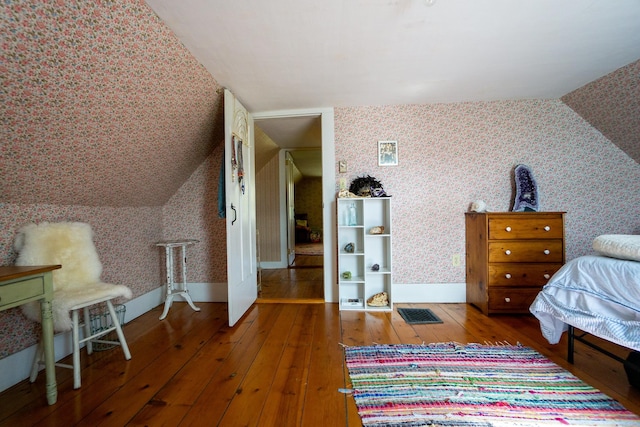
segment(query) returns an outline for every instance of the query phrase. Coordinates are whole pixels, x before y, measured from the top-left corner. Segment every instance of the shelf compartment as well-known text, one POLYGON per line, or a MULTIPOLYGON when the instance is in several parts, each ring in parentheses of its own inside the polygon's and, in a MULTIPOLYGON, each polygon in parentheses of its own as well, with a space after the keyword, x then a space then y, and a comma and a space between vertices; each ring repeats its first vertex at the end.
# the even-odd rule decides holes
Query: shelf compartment
POLYGON ((384 226, 384 234, 391 234, 391 223, 390 200, 387 198, 369 198, 364 200, 364 212, 363 223, 367 234, 371 228, 377 226, 384 226))
POLYGON ((339 260, 339 272, 338 270, 340 284, 341 283, 360 282, 364 282, 365 273, 364 268, 364 255, 341 254, 339 260), (348 271, 352 274, 350 279, 343 279, 343 273, 348 271))
POLYGON ((367 236, 365 243, 365 267, 368 273, 377 273, 371 270, 371 268, 374 264, 378 264, 380 268, 379 272, 390 272, 391 260, 391 251, 390 236, 367 236))
POLYGON ((341 227, 359 226, 362 227, 363 223, 363 207, 364 199, 338 199, 338 226, 341 227), (356 219, 355 224, 351 224, 349 220, 350 218, 349 210, 353 203, 356 211, 356 219))

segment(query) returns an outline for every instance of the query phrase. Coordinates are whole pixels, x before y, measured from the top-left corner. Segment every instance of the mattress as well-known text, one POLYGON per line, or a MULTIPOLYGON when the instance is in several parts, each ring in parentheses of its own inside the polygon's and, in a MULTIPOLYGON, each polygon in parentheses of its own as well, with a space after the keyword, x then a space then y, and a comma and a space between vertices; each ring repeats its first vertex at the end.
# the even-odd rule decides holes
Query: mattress
POLYGON ((640 351, 640 262, 595 255, 590 255, 577 258, 568 262, 553 276, 538 295, 530 307, 530 311, 539 319, 543 336, 552 344, 558 343, 563 333, 571 325, 581 330, 631 349, 640 351))

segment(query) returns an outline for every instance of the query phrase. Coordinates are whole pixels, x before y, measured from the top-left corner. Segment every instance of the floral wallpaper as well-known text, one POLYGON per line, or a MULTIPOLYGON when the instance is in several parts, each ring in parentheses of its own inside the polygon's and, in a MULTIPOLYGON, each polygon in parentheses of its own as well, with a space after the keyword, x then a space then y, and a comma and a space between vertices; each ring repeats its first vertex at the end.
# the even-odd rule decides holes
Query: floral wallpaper
POLYGON ((576 90, 562 97, 561 100, 569 106, 584 118, 627 154, 640 163, 640 59, 576 90))
POLYGON ((16 203, 45 203, 61 205, 105 206, 162 206, 211 152, 221 130, 222 96, 217 96, 220 86, 142 0, 72 1, 8 0, 1 5, 0 26, 2 45, 0 104, 0 139, 3 143, 0 152, 0 200, 16 203))
POLYGON ((199 241, 195 246, 191 246, 187 249, 188 261, 188 281, 196 283, 225 283, 227 279, 226 226, 226 220, 218 217, 218 194, 220 170, 224 156, 224 144, 221 140, 212 154, 194 173, 162 209, 163 215, 163 239, 169 240, 182 239, 195 239, 199 241))
POLYGON ((570 259, 590 252, 593 238, 604 233, 640 233, 637 208, 640 204, 640 166, 560 100, 521 101, 341 108, 335 109, 336 161, 345 159, 350 166, 350 173, 337 175, 336 189, 342 177, 349 183, 358 176, 370 175, 381 181, 387 193, 392 195, 394 282, 406 284, 465 282, 464 266, 452 267, 452 254, 465 254, 464 214, 473 200, 484 200, 490 211, 509 211, 515 194, 512 189, 513 169, 519 163, 529 164, 538 183, 542 211, 566 211, 566 257, 570 259), (377 166, 377 144, 377 140, 398 140, 399 166, 377 166))
MULTIPOLYGON (((0 142, 0 263, 5 266, 14 262, 13 240, 19 227, 28 222, 55 221, 84 221, 94 228, 95 241, 103 266, 103 281, 131 286, 135 298, 164 284, 162 255, 154 243, 171 236, 184 234, 206 243, 192 251, 201 268, 193 268, 193 281, 225 282, 226 243, 223 226, 205 211, 209 192, 217 192, 217 184, 205 170, 212 162, 219 165, 223 100, 218 84, 142 0, 77 1, 6 0, 0 7, 0 142), (194 186, 208 188, 196 193, 184 196, 194 186)), ((25 320, 18 308, 0 312, 0 359, 36 343, 40 325, 25 320)))

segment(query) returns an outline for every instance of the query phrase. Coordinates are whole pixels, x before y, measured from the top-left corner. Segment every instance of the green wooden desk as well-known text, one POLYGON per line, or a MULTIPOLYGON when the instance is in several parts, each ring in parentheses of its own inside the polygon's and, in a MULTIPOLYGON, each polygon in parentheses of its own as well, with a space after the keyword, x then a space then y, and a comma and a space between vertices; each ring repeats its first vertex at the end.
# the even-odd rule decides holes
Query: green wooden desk
POLYGON ((55 373, 55 359, 53 339, 54 334, 51 303, 53 296, 52 270, 61 268, 60 264, 48 266, 0 266, 0 311, 15 307, 33 301, 40 301, 42 314, 42 329, 45 360, 47 401, 51 405, 57 402, 57 387, 55 373))

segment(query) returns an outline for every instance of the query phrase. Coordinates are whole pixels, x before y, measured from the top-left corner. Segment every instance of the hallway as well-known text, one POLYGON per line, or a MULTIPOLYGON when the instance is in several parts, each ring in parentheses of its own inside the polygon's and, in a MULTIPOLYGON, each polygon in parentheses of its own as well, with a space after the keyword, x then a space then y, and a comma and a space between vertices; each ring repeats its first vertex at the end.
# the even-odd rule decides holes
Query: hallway
POLYGON ((314 255, 310 256, 302 255, 297 255, 293 264, 289 268, 262 270, 261 275, 261 290, 259 293, 257 302, 261 303, 286 301, 284 302, 293 302, 292 299, 301 302, 324 302, 323 283, 323 256, 314 255))

